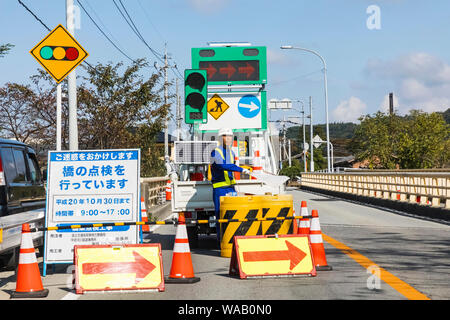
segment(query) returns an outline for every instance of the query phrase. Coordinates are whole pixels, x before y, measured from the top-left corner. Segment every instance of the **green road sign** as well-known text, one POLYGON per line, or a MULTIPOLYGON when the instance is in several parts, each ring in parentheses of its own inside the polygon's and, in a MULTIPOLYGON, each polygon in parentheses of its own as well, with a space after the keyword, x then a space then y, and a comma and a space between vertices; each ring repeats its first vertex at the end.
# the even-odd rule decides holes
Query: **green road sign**
POLYGON ((267 83, 266 47, 262 46, 253 46, 249 47, 216 47, 192 48, 191 54, 192 62, 192 68, 197 69, 202 69, 207 71, 207 79, 209 83, 220 84, 263 84, 267 83))

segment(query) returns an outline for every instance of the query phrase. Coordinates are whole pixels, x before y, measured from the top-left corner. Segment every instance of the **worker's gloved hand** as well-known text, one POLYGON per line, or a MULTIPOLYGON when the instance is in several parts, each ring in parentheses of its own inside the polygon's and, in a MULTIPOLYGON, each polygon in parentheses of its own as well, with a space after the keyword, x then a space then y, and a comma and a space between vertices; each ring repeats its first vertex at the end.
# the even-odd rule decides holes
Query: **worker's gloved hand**
POLYGON ((244 167, 242 172, 245 174, 250 175, 251 172, 249 172, 251 171, 245 168, 244 167))

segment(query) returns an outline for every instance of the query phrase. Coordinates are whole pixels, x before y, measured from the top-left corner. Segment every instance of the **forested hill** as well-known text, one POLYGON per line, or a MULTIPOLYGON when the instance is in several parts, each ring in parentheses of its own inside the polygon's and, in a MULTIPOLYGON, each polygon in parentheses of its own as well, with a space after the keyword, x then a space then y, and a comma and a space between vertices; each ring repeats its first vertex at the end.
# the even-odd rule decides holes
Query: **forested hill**
MULTIPOLYGON (((330 137, 334 148, 335 156, 340 157, 350 156, 349 145, 354 135, 355 129, 360 125, 352 122, 337 122, 329 124, 330 132, 330 137)), ((293 140, 293 154, 296 154, 300 148, 298 147, 303 140, 302 127, 300 126, 287 127, 286 138, 293 140)), ((314 130, 313 137, 317 134, 324 140, 326 140, 326 124, 316 124, 313 129, 314 130)), ((446 111, 437 113, 441 114, 445 120, 447 124, 450 124, 450 107, 446 111)), ((310 133, 309 124, 305 126, 306 135, 305 133, 306 142, 310 143, 309 131, 310 133)))

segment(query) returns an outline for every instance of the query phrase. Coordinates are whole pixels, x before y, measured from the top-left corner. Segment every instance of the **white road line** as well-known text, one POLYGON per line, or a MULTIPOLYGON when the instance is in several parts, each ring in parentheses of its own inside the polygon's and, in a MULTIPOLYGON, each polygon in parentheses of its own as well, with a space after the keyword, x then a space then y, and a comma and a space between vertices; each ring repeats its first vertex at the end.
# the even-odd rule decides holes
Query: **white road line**
POLYGON ((63 300, 75 300, 79 299, 79 298, 81 295, 73 293, 74 292, 70 292, 64 296, 64 297, 60 299, 63 300))

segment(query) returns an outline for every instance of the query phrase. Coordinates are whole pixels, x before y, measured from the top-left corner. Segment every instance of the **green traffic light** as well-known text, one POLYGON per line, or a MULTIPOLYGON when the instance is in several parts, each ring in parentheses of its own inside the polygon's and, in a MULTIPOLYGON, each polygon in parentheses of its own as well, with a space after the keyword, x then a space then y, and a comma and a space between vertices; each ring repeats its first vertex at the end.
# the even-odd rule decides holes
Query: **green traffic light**
POLYGON ((53 50, 52 48, 48 46, 44 46, 40 51, 40 54, 43 59, 48 60, 52 58, 53 56, 53 50))

